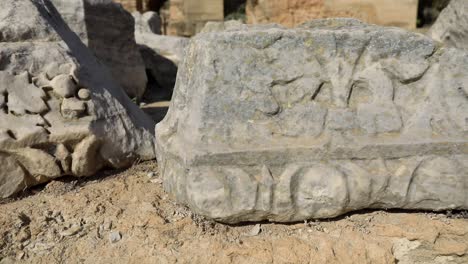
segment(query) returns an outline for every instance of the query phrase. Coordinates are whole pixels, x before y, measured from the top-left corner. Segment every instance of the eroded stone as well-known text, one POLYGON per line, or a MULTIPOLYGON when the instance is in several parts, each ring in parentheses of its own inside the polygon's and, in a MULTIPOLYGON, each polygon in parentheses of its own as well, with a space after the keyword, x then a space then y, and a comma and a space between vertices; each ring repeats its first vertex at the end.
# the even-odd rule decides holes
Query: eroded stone
POLYGON ((76 92, 77 89, 77 85, 73 81, 71 76, 66 74, 62 74, 55 77, 54 77, 50 83, 55 93, 64 98, 68 98, 74 96, 76 92))
POLYGON ((171 107, 166 117, 156 128, 158 162, 165 189, 196 212, 220 221, 231 222, 267 220, 288 222, 314 218, 334 217, 347 212, 367 208, 444 209, 468 209, 465 186, 468 181, 468 137, 466 126, 468 101, 464 89, 468 84, 468 54, 462 50, 439 48, 432 39, 400 29, 365 24, 353 19, 328 19, 309 22, 295 29, 286 29, 279 26, 237 26, 221 32, 215 27, 194 37, 187 49, 187 56, 180 69, 171 107))
POLYGON ((451 47, 459 48, 463 49, 468 50, 468 1, 464 0, 451 0, 447 7, 440 13, 436 21, 428 32, 427 34, 434 39, 445 44, 446 46, 451 47))
POLYGON ((67 98, 62 101, 61 110, 62 115, 63 117, 68 119, 79 118, 85 114, 86 112, 87 106, 86 108, 86 103, 76 98, 67 98))
POLYGON ((0 197, 7 197, 26 188, 64 175, 81 176, 92 175, 104 166, 119 168, 127 166, 137 159, 154 159, 153 135, 154 122, 141 111, 126 95, 124 91, 114 80, 108 69, 100 63, 74 33, 70 30, 49 0, 19 0, 17 1, 0 1, 0 52, 2 59, 2 68, 0 72, 0 151, 0 197), (78 91, 78 87, 87 87, 78 91))

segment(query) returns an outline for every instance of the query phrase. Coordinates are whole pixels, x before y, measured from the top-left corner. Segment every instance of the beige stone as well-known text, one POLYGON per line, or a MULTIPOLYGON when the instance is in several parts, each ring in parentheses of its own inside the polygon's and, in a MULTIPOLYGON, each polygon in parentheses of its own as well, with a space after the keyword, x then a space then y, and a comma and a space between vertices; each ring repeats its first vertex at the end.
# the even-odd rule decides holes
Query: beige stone
POLYGON ((389 26, 397 26, 412 29, 416 27, 417 10, 418 0, 279 0, 275 1, 263 0, 247 0, 247 19, 249 23, 278 23, 290 27, 292 27, 313 19, 337 17, 345 17, 356 18, 366 22, 389 26))
POLYGON ((75 93, 77 89, 77 86, 72 79, 72 77, 68 74, 62 74, 55 77, 51 80, 50 85, 53 89, 55 93, 62 97, 66 98, 74 96, 75 93))

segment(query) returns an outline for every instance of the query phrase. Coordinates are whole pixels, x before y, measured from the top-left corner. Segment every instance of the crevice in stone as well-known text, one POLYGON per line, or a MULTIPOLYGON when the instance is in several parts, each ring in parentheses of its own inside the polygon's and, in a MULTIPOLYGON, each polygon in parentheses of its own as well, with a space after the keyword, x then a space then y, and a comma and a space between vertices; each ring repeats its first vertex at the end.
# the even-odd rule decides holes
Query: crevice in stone
POLYGON ((8 91, 6 91, 3 93, 4 99, 4 105, 3 110, 5 114, 8 114, 9 113, 9 109, 8 104, 9 95, 8 91))
POLYGON ((17 138, 15 134, 12 130, 8 129, 10 130, 6 130, 6 132, 12 139, 17 140, 17 138))
POLYGON ((311 98, 311 100, 315 100, 318 95, 320 92, 325 83, 326 82, 322 82, 318 87, 314 93, 311 98))
POLYGON ((278 85, 287 85, 294 82, 299 79, 303 77, 302 73, 301 75, 296 76, 290 79, 284 80, 276 80, 272 81, 270 87, 272 87, 278 85))
POLYGON ((346 101, 347 108, 348 106, 349 108, 350 102, 350 101, 353 91, 355 87, 355 83, 353 83, 350 88, 348 94, 346 101))

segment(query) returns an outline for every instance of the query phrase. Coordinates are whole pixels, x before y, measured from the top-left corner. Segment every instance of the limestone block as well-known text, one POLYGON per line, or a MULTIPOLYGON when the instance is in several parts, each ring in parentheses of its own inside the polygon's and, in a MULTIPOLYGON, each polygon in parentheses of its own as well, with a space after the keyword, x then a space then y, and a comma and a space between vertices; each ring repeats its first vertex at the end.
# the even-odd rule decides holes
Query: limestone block
POLYGON ((264 220, 288 222, 314 218, 334 217, 350 211, 368 208, 439 209, 468 209, 467 185, 468 181, 468 99, 466 91, 468 84, 468 53, 462 50, 441 47, 428 37, 401 29, 366 24, 352 19, 327 19, 311 21, 291 30, 277 25, 237 26, 220 31, 209 30, 194 37, 185 51, 187 56, 181 66, 168 116, 156 126, 156 145, 159 166, 165 189, 196 212, 217 220, 231 223, 264 220))

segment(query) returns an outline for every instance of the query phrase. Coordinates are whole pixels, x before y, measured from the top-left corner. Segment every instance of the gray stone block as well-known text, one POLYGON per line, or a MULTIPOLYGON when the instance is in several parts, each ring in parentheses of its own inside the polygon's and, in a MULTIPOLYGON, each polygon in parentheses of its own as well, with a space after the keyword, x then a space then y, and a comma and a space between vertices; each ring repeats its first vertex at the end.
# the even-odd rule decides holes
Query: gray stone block
POLYGON ((334 217, 350 211, 368 208, 394 208, 435 210, 468 208, 468 96, 468 54, 461 50, 438 47, 433 40, 422 35, 395 28, 370 25, 351 19, 314 20, 292 30, 273 25, 250 26, 241 25, 222 31, 208 31, 194 37, 186 50, 186 57, 181 65, 171 106, 165 119, 156 126, 157 155, 165 189, 198 213, 220 221, 231 223, 264 220, 287 222, 315 218, 334 217))

